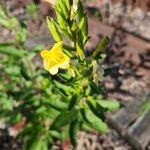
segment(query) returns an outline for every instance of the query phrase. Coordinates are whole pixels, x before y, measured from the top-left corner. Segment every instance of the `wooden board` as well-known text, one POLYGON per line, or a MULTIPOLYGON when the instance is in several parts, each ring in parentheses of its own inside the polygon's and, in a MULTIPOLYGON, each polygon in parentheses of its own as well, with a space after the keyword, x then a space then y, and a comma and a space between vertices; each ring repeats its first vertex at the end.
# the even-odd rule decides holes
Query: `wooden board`
POLYGON ((140 150, 145 150, 148 145, 150 141, 150 111, 143 113, 145 114, 139 115, 140 110, 141 111, 142 104, 149 100, 149 94, 145 93, 145 94, 140 95, 133 101, 126 105, 126 106, 115 113, 108 115, 107 116, 107 121, 111 127, 115 129, 131 144, 135 149, 140 150))

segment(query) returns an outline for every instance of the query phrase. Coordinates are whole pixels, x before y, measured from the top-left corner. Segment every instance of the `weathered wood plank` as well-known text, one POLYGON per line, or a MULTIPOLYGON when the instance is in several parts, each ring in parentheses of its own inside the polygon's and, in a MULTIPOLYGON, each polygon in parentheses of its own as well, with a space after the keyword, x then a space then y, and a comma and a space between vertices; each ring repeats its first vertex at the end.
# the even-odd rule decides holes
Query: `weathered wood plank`
POLYGON ((134 122, 138 116, 138 114, 139 110, 142 105, 146 100, 147 94, 143 95, 145 94, 141 95, 135 98, 135 100, 127 104, 126 106, 115 113, 111 115, 107 116, 108 120, 111 121, 117 120, 118 122, 117 121, 118 130, 120 130, 124 129, 129 126, 132 122, 134 122))
POLYGON ((123 108, 118 111, 117 112, 107 116, 107 121, 112 128, 116 129, 135 149, 140 150, 145 150, 146 147, 150 141, 150 112, 143 113, 142 116, 139 116, 139 113, 144 102, 148 101, 148 93, 143 94, 139 96, 132 102, 131 102, 128 104, 123 108))
POLYGON ((137 148, 135 149, 137 149, 141 150, 139 149, 145 150, 146 148, 146 147, 150 141, 150 124, 149 126, 150 122, 150 112, 145 112, 147 113, 144 113, 141 117, 137 119, 135 123, 128 129, 128 131, 126 135, 126 139, 131 143, 133 144, 131 145, 135 145, 133 146, 137 148))

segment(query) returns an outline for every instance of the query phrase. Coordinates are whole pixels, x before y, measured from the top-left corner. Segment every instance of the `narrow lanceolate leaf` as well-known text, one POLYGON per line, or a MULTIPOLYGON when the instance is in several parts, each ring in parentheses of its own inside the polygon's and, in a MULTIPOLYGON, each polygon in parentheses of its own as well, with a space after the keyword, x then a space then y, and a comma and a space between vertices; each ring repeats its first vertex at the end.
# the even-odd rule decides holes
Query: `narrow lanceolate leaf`
POLYGON ((63 44, 63 48, 66 50, 72 52, 70 51, 75 51, 76 49, 75 48, 68 45, 63 44))
POLYGON ((71 30, 74 31, 76 31, 78 27, 77 28, 77 24, 76 21, 73 21, 71 26, 71 30))
POLYGON ((94 92, 97 94, 100 94, 100 91, 96 84, 92 81, 89 83, 91 88, 93 91, 94 92))
POLYGON ((106 49, 110 42, 110 40, 107 36, 105 37, 101 40, 93 54, 94 59, 95 58, 98 57, 99 53, 104 51, 106 49))
POLYGON ((67 104, 56 97, 55 99, 52 98, 51 100, 49 99, 44 98, 46 99, 42 99, 42 102, 48 105, 50 105, 54 108, 58 110, 62 110, 67 108, 67 104))
POLYGON ((65 17, 62 13, 60 8, 57 6, 56 8, 56 12, 55 10, 57 18, 59 25, 62 29, 67 29, 68 23, 65 17))
POLYGON ((26 41, 27 35, 27 25, 25 23, 21 23, 21 28, 18 30, 17 35, 17 40, 22 44, 26 41))
MULTIPOLYGON (((47 143, 46 139, 42 139, 37 138, 33 139, 33 141, 30 142, 30 146, 28 146, 27 145, 26 150, 48 150, 47 143)), ((31 139, 31 140, 32 140, 32 139, 31 139)))
POLYGON ((72 89, 71 87, 61 83, 55 80, 52 82, 56 85, 54 86, 57 87, 59 89, 65 90, 67 92, 72 92, 73 91, 73 87, 72 89))
POLYGON ((74 94, 71 99, 68 107, 68 110, 70 110, 74 108, 77 102, 77 96, 78 95, 74 94))
POLYGON ((80 22, 81 20, 84 16, 84 9, 82 4, 80 0, 78 0, 77 4, 78 10, 78 16, 80 22))
POLYGON ((82 31, 83 35, 86 37, 88 34, 88 24, 86 14, 85 15, 81 20, 79 23, 79 27, 82 31))
POLYGON ((73 37, 72 36, 67 30, 63 29, 61 29, 61 30, 65 37, 72 41, 73 41, 73 37))
POLYGON ((74 147, 77 145, 77 133, 79 129, 80 124, 79 124, 78 120, 74 120, 70 125, 70 128, 69 133, 71 142, 74 147))
POLYGON ((113 111, 111 112, 118 110, 121 106, 122 105, 118 102, 116 101, 112 101, 108 100, 110 101, 106 100, 101 100, 97 102, 100 103, 98 104, 104 108, 107 108, 108 110, 109 111, 113 111))
POLYGON ((59 129, 64 126, 71 123, 73 121, 77 118, 78 110, 76 109, 72 109, 71 111, 67 111, 67 110, 62 112, 55 120, 51 127, 52 129, 56 129, 54 128, 59 129))
POLYGON ((89 108, 93 113, 103 121, 105 120, 105 115, 104 114, 107 110, 107 109, 100 106, 101 105, 96 105, 98 104, 94 101, 96 100, 91 100, 93 101, 86 101, 89 108))
POLYGON ((54 20, 47 17, 46 19, 48 26, 49 29, 55 41, 58 42, 62 41, 62 38, 54 22, 54 20))
POLYGON ((63 0, 66 1, 66 5, 69 11, 70 12, 72 4, 73 4, 73 0, 63 0))
POLYGON ((83 44, 83 40, 82 31, 81 30, 77 32, 77 43, 76 44, 77 52, 81 59, 82 58, 84 57, 84 51, 83 44))
POLYGON ((4 46, 3 44, 1 45, 0 43, 0 53, 13 56, 20 57, 24 54, 23 53, 17 49, 10 46, 4 46))
POLYGON ((69 17, 69 11, 67 7, 65 2, 62 0, 60 2, 59 0, 60 7, 62 11, 62 12, 67 20, 69 17))
POLYGON ((23 76, 25 80, 30 80, 31 79, 29 73, 27 72, 27 68, 26 70, 24 66, 22 66, 20 70, 21 75, 23 76))
POLYGON ((96 116, 95 115, 92 111, 88 109, 83 109, 81 113, 85 123, 86 124, 96 130, 102 133, 107 133, 108 132, 108 128, 106 123, 101 120, 101 119, 96 116))
POLYGON ((76 45, 78 56, 79 54, 80 58, 83 58, 84 55, 82 47, 78 44, 80 43, 77 43, 76 45))
POLYGON ((49 131, 51 136, 58 139, 60 138, 60 134, 59 131, 55 130, 51 130, 49 131))

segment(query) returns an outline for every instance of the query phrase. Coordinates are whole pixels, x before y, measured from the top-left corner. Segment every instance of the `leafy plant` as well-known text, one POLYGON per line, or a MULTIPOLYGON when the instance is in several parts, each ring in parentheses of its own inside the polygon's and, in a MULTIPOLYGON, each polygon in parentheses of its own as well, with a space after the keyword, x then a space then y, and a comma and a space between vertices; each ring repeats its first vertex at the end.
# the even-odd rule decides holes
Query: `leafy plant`
MULTIPOLYGON (((18 137, 25 143, 25 150, 46 150, 58 140, 59 140, 63 143, 66 139, 70 138, 71 143, 75 147, 77 143, 77 135, 78 131, 83 130, 87 131, 93 129, 99 132, 104 133, 108 132, 108 128, 105 122, 105 112, 110 111, 115 111, 120 107, 119 103, 102 99, 102 94, 103 88, 101 84, 104 72, 102 67, 102 63, 105 56, 103 53, 109 43, 109 38, 105 37, 101 40, 93 54, 87 57, 85 50, 85 45, 89 39, 87 17, 80 0, 77 3, 77 10, 74 9, 72 0, 59 0, 55 7, 57 19, 53 19, 49 17, 46 18, 47 23, 51 33, 56 43, 52 49, 53 50, 45 50, 41 51, 41 55, 44 60, 44 66, 45 70, 43 70, 34 64, 34 58, 41 49, 38 45, 33 51, 28 51, 24 44, 27 37, 27 26, 24 22, 20 22, 15 18, 15 27, 10 25, 6 25, 2 22, 0 22, 3 26, 14 32, 14 38, 8 43, 0 43, 0 54, 3 56, 1 60, 2 64, 0 74, 0 96, 2 100, 0 102, 0 117, 5 119, 6 125, 13 126, 19 123, 24 122, 18 137), (63 42, 66 37, 68 42, 63 42)), ((4 17, 6 21, 10 24, 12 18, 8 16, 2 6, 0 12, 0 17, 4 17)))

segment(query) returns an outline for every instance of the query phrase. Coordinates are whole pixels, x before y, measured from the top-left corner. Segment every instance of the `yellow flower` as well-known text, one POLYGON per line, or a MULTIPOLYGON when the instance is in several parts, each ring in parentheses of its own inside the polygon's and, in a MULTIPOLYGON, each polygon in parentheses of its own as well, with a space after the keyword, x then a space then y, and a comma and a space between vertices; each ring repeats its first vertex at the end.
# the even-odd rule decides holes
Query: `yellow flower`
POLYGON ((52 75, 54 75, 58 73, 59 68, 62 69, 68 69, 70 65, 69 66, 70 62, 70 58, 65 54, 64 54, 62 50, 63 50, 63 43, 62 41, 60 42, 55 44, 53 48, 50 50, 44 50, 41 52, 41 56, 44 60, 44 66, 45 70, 49 71, 52 75))

